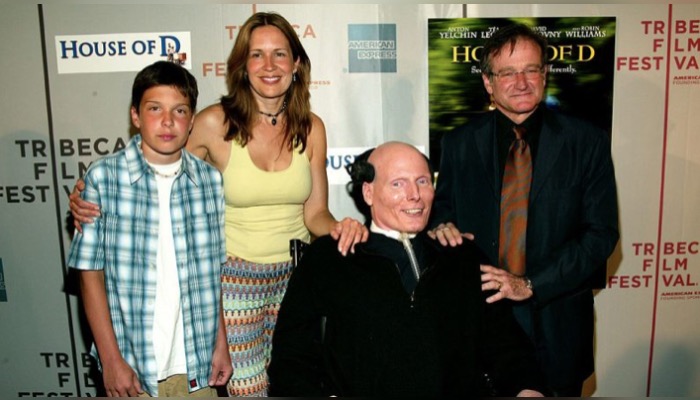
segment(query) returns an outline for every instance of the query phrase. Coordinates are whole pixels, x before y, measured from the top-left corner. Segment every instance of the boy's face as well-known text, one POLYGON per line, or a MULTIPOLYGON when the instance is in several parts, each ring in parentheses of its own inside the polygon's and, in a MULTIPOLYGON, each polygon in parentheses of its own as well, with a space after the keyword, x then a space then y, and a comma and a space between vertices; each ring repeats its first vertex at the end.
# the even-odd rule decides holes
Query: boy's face
POLYGON ((158 85, 150 88, 145 91, 140 103, 139 110, 131 107, 131 117, 133 125, 140 130, 142 137, 142 151, 147 160, 155 164, 168 164, 177 161, 181 156, 181 151, 187 140, 194 118, 194 114, 190 107, 189 99, 181 94, 179 90, 173 86, 158 85))

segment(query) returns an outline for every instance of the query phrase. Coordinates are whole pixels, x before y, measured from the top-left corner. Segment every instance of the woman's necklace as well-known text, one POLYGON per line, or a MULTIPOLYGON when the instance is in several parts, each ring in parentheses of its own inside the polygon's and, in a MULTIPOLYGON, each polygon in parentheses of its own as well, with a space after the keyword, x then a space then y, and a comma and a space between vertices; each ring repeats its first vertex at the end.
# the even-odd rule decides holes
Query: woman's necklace
POLYGON ((271 123, 274 127, 275 126, 277 122, 277 117, 286 109, 287 105, 287 101, 285 99, 282 106, 278 112, 274 114, 268 113, 261 111, 259 111, 259 113, 266 116, 271 118, 271 123))

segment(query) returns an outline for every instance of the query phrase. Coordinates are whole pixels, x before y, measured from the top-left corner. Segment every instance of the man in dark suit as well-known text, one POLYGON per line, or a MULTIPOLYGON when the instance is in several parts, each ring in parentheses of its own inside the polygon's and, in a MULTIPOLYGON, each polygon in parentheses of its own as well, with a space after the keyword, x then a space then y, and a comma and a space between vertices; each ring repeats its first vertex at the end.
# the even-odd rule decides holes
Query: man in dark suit
POLYGON ((293 274, 280 309, 274 336, 269 375, 271 396, 414 396, 483 395, 483 372, 488 371, 501 396, 541 396, 544 380, 535 359, 533 346, 517 324, 508 305, 504 303, 487 304, 481 289, 479 264, 485 255, 469 240, 457 247, 444 247, 426 236, 425 231, 434 196, 432 175, 426 158, 413 147, 404 143, 392 142, 377 147, 365 161, 357 159, 351 170, 354 185, 370 209, 371 219, 369 241, 355 245, 355 253, 344 256, 337 252, 337 242, 329 236, 320 237, 310 245, 293 274), (323 317, 327 319, 322 341, 315 340, 323 317))
POLYGON ((512 25, 496 31, 483 48, 481 64, 483 82, 497 109, 444 136, 431 233, 443 242, 454 241, 453 222, 459 231, 474 233, 474 242, 487 254, 491 265, 482 265, 482 289, 499 291, 488 298, 489 303, 505 299, 515 302, 514 311, 517 319, 535 344, 539 361, 546 375, 551 392, 559 396, 580 396, 584 380, 593 372, 593 281, 605 276, 606 262, 618 240, 618 208, 614 171, 607 133, 589 123, 547 110, 542 103, 546 81, 546 41, 527 26, 512 25), (526 183, 517 190, 524 190, 524 208, 517 210, 525 235, 520 237, 504 218, 514 210, 506 208, 505 177, 514 171, 507 165, 511 145, 529 154, 526 183), (523 240, 521 249, 507 253, 508 242, 523 240), (522 267, 508 261, 514 255, 522 258, 522 267))

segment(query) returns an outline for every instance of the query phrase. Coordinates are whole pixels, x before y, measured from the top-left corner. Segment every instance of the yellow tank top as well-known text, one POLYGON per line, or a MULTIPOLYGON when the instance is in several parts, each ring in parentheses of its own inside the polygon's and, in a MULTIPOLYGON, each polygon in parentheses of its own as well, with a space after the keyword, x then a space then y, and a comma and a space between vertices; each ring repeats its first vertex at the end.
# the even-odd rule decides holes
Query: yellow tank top
POLYGON ((258 263, 272 263, 290 260, 289 240, 296 238, 309 242, 311 236, 304 224, 303 213, 303 205, 311 193, 312 184, 310 163, 306 154, 299 154, 298 149, 293 150, 291 164, 286 170, 270 172, 259 169, 252 161, 247 149, 232 141, 229 161, 223 175, 226 208, 225 213, 226 248, 229 255, 258 263))

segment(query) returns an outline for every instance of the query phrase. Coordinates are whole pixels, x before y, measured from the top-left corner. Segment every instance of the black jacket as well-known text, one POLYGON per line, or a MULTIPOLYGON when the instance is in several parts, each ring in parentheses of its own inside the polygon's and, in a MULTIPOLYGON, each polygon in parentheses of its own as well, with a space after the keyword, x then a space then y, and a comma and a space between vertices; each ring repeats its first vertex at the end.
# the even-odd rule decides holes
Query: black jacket
POLYGON ((396 263, 375 251, 379 240, 401 248, 401 243, 373 233, 366 244, 356 245, 356 253, 343 257, 337 250, 337 243, 328 236, 317 239, 306 251, 298 268, 294 271, 281 307, 273 339, 272 359, 268 370, 271 396, 310 396, 449 395, 453 394, 482 395, 482 375, 487 370, 503 396, 511 396, 526 388, 542 391, 542 378, 538 371, 531 344, 512 316, 510 308, 502 302, 487 306, 481 288, 479 265, 484 256, 470 241, 457 248, 445 248, 421 234, 413 242, 426 267, 415 290, 411 294, 404 288, 396 263), (321 344, 318 334, 322 317, 326 317, 325 334, 321 344))
MULTIPOLYGON (((594 332, 593 287, 604 287, 607 261, 618 240, 618 209, 615 178, 609 141, 605 132, 584 121, 543 109, 543 115, 529 198, 526 252, 526 274, 533 283, 534 297, 514 306, 516 317, 537 348, 539 360, 552 387, 562 387, 583 382, 593 371, 593 342, 594 332)), ((491 265, 497 265, 500 222, 500 204, 501 182, 496 138, 497 124, 496 112, 491 112, 444 136, 440 169, 432 212, 433 224, 450 221, 454 222, 460 231, 474 233, 476 244, 487 254, 491 265)))

